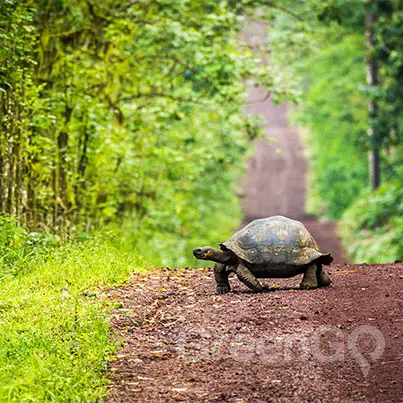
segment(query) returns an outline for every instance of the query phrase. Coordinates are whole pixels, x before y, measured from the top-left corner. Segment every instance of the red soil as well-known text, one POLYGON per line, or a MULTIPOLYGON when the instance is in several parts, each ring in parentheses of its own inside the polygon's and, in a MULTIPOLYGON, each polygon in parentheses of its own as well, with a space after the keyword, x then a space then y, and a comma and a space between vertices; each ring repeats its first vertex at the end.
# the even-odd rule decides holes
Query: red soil
POLYGON ((253 294, 236 279, 231 280, 233 291, 222 296, 215 295, 212 274, 203 269, 158 270, 145 275, 137 275, 124 287, 109 291, 109 296, 121 302, 121 306, 113 315, 114 330, 126 341, 111 364, 112 380, 109 402, 316 402, 403 402, 402 352, 403 264, 399 264, 332 266, 329 272, 333 280, 331 288, 306 291, 295 290, 300 280, 296 278, 277 281, 277 285, 260 294, 253 294))

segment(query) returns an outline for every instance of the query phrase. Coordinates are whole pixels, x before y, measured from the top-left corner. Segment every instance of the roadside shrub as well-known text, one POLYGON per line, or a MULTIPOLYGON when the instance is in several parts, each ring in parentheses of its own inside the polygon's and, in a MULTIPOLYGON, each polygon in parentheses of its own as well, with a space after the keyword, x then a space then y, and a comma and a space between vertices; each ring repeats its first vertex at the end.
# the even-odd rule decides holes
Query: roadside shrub
POLYGON ((50 234, 33 232, 29 232, 23 227, 19 226, 15 218, 5 215, 0 215, 0 280, 7 275, 15 275, 23 271, 27 272, 28 268, 41 261, 46 260, 51 251, 60 245, 60 237, 50 234))
POLYGON ((401 181, 393 181, 382 184, 376 192, 368 192, 353 204, 344 214, 340 225, 346 249, 354 261, 365 261, 370 263, 379 262, 390 262, 399 259, 403 259, 403 189, 401 181))

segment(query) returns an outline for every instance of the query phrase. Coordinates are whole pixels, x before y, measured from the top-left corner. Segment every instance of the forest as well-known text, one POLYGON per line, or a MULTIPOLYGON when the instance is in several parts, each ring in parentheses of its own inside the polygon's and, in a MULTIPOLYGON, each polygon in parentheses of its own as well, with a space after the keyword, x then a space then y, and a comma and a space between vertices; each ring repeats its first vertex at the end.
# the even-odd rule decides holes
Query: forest
POLYGON ((238 184, 245 171, 245 158, 253 151, 253 141, 261 135, 261 123, 245 114, 246 82, 263 87, 273 103, 292 102, 294 124, 303 127, 303 136, 309 156, 308 212, 324 219, 335 221, 349 257, 356 262, 390 262, 403 259, 403 8, 401 0, 356 1, 340 0, 241 0, 206 1, 176 0, 0 0, 0 401, 95 401, 105 396, 107 363, 113 356, 120 341, 110 336, 108 315, 113 306, 109 300, 90 297, 108 287, 124 283, 133 271, 145 271, 151 267, 176 267, 195 266, 191 248, 226 238, 242 223, 238 184), (254 46, 242 39, 243 28, 254 18, 268 22, 267 42, 254 46), (269 55, 269 68, 262 63, 259 54, 269 55))

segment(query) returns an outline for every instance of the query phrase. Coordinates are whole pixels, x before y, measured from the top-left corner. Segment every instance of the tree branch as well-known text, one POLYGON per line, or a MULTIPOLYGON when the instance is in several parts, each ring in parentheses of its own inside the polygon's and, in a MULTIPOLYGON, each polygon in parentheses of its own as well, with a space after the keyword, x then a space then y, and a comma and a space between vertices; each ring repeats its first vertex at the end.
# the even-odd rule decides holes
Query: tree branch
POLYGON ((175 101, 182 102, 192 103, 200 105, 208 105, 208 103, 200 100, 190 99, 192 98, 186 98, 169 94, 160 93, 154 92, 150 93, 141 93, 127 97, 125 97, 121 98, 121 101, 126 102, 141 98, 166 98, 171 99, 175 101))
POLYGON ((292 11, 280 5, 274 3, 270 1, 268 1, 266 5, 273 8, 283 12, 301 21, 304 20, 297 14, 296 14, 292 11))

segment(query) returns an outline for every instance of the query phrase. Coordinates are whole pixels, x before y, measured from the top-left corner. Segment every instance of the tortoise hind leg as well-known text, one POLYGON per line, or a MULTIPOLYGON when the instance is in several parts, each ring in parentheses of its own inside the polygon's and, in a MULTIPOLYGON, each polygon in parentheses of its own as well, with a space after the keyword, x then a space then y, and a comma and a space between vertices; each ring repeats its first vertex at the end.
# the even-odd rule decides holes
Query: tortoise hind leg
POLYGON ((321 287, 326 287, 330 285, 332 281, 331 280, 329 276, 322 270, 322 265, 320 264, 318 264, 317 276, 318 286, 321 287))
POLYGON ((228 267, 227 270, 233 271, 237 276, 240 281, 255 292, 260 292, 264 289, 256 278, 248 268, 241 263, 236 266, 237 267, 231 266, 233 267, 228 267))
POLYGON ((316 263, 311 263, 306 267, 302 281, 300 284, 299 288, 305 290, 318 288, 318 279, 317 277, 318 267, 316 263))
POLYGON ((227 266, 225 264, 217 263, 216 263, 214 267, 214 273, 216 284, 216 293, 219 294, 224 294, 229 292, 230 290, 230 286, 228 278, 230 274, 231 273, 226 270, 227 266))

